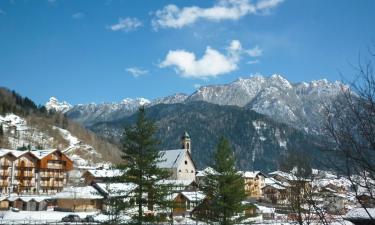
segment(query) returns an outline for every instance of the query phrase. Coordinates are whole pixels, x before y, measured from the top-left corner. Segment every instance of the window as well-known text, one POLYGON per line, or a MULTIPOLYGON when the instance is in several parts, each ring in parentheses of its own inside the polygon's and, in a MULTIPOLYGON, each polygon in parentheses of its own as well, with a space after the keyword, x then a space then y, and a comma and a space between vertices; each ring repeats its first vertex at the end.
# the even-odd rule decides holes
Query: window
POLYGON ((181 170, 178 171, 181 172, 181 170))
POLYGON ((186 159, 185 161, 185 165, 189 164, 188 163, 186 159))

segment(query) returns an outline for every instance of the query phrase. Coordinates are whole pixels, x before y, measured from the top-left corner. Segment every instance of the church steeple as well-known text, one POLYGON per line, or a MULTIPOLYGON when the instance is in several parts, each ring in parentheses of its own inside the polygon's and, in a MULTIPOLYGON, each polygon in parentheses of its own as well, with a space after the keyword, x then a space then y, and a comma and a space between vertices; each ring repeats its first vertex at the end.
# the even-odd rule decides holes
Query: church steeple
POLYGON ((181 138, 181 142, 182 148, 186 150, 191 154, 191 140, 189 134, 185 131, 183 136, 181 138))

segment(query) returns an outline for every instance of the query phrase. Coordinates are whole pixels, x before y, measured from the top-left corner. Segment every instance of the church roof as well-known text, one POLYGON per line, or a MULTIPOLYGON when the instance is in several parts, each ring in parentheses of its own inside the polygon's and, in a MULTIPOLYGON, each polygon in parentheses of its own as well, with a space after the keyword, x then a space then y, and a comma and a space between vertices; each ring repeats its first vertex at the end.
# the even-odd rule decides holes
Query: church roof
POLYGON ((161 161, 162 159, 162 161, 158 163, 158 167, 161 168, 177 168, 180 164, 184 157, 184 155, 186 151, 185 149, 177 149, 175 150, 169 150, 161 151, 161 152, 163 155, 161 161))
POLYGON ((185 131, 183 136, 180 138, 190 138, 189 134, 187 134, 189 133, 185 131))

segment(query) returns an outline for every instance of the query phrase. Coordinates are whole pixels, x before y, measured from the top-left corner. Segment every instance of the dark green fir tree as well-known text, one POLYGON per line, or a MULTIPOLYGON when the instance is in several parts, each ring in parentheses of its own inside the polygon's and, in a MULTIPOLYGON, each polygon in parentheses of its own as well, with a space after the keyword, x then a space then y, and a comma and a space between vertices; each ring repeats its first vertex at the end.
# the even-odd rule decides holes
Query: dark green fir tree
POLYGON ((122 166, 124 172, 123 181, 129 183, 134 183, 136 187, 133 193, 135 200, 135 207, 138 209, 136 215, 133 215, 133 224, 141 225, 146 222, 155 222, 164 219, 159 216, 155 216, 152 212, 165 209, 169 204, 167 197, 169 193, 170 187, 163 184, 162 180, 167 179, 170 175, 169 171, 159 168, 158 165, 162 160, 163 156, 158 147, 160 141, 153 137, 157 128, 154 123, 146 118, 144 107, 140 107, 135 125, 125 128, 122 143, 123 158, 125 162, 122 166), (145 210, 152 213, 145 213, 145 210))
POLYGON ((197 216, 211 223, 218 223, 222 225, 231 225, 237 223, 239 223, 245 219, 243 212, 245 211, 246 207, 243 203, 246 197, 244 189, 244 180, 239 172, 235 169, 235 159, 233 151, 231 149, 229 141, 222 137, 219 141, 215 155, 215 161, 213 167, 214 171, 208 174, 204 179, 204 183, 202 188, 207 197, 207 201, 203 205, 201 212, 205 212, 197 216))

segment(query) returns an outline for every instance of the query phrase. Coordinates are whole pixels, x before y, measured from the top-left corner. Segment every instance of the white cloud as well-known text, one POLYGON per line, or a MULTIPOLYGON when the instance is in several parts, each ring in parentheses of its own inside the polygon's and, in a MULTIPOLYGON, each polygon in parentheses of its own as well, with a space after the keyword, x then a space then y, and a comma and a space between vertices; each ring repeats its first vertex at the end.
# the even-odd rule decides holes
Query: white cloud
POLYGON ((136 18, 124 18, 126 19, 120 18, 117 24, 114 24, 110 26, 108 26, 108 30, 109 29, 113 31, 123 31, 127 32, 135 30, 140 27, 142 26, 142 22, 136 18))
POLYGON ((227 54, 223 54, 216 50, 208 46, 203 56, 199 60, 194 53, 183 50, 177 50, 169 51, 166 57, 163 62, 161 62, 159 66, 163 68, 166 67, 174 67, 179 74, 184 77, 206 79, 210 77, 214 77, 231 72, 237 69, 240 56, 242 49, 240 42, 236 40, 233 40, 230 45, 227 49, 227 54))
POLYGON ((135 67, 131 67, 124 69, 134 77, 139 77, 139 76, 147 74, 148 72, 149 71, 145 70, 135 67))
POLYGON ((72 15, 73 20, 74 19, 81 19, 85 17, 85 14, 81 12, 78 12, 72 15))
POLYGON ((257 57, 262 55, 263 54, 263 50, 260 48, 258 47, 260 46, 255 46, 254 48, 247 50, 246 51, 247 54, 252 57, 257 57))
POLYGON ((246 15, 251 14, 258 14, 271 9, 275 7, 284 0, 260 0, 254 4, 247 0, 219 0, 215 5, 209 8, 202 8, 195 6, 180 8, 174 4, 166 5, 163 9, 155 11, 155 17, 152 21, 152 25, 156 30, 159 28, 181 28, 187 25, 193 24, 200 19, 204 19, 212 21, 231 20, 237 20, 246 15))

